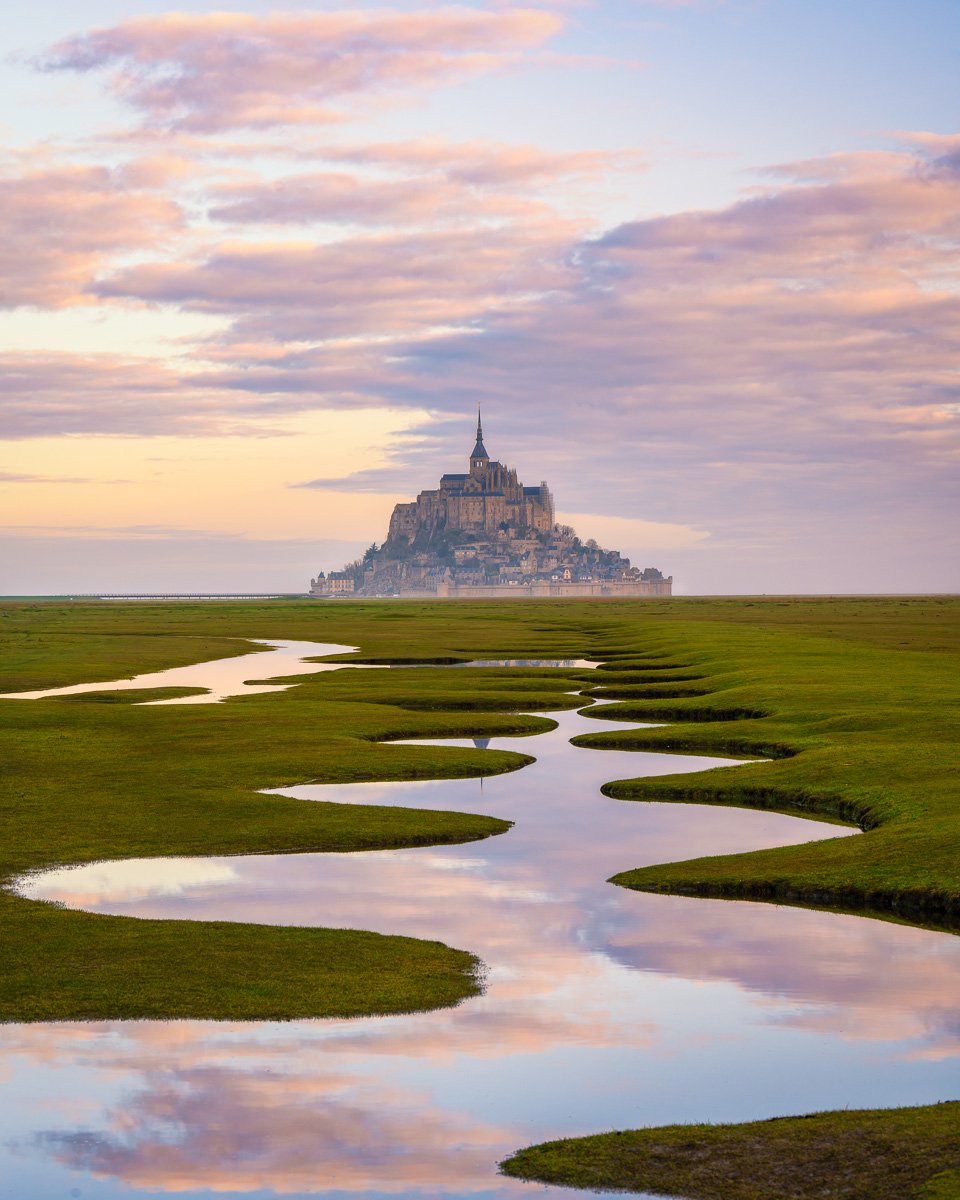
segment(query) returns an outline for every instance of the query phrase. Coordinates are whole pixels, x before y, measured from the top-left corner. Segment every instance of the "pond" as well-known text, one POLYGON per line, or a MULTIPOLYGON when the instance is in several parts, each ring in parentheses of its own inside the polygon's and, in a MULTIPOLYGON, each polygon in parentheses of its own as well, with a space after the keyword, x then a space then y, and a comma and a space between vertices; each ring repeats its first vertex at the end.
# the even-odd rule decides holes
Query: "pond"
MULTIPOLYGON (((2 1026, 3 1177, 11 1195, 107 1196, 176 1191, 180 1196, 241 1195, 516 1197, 534 1187, 497 1176, 496 1163, 516 1148, 544 1138, 684 1120, 736 1120, 829 1108, 924 1103, 956 1096, 960 938, 859 917, 769 905, 633 893, 604 882, 615 870, 694 856, 857 834, 848 828, 749 810, 610 800, 598 792, 606 780, 716 768, 737 770, 734 760, 574 748, 572 735, 624 726, 567 711, 549 734, 452 743, 522 750, 538 761, 518 772, 481 779, 294 787, 282 791, 305 798, 482 812, 516 822, 506 834, 468 845, 343 854, 219 857, 96 864, 29 877, 21 891, 93 911, 133 915, 353 927, 439 939, 482 956, 486 992, 454 1009, 397 1017, 276 1023, 116 1022, 2 1026)), ((292 673, 289 669, 254 671, 248 657, 244 678, 292 673)))

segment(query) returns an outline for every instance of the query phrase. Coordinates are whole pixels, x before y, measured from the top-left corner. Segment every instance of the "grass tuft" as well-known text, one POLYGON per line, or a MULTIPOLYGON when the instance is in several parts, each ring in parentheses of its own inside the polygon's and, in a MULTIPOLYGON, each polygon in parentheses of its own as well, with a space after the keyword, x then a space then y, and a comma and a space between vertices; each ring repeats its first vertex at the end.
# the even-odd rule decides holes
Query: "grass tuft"
POLYGON ((568 1187, 664 1194, 689 1200, 911 1200, 952 1200, 960 1177, 960 1101, 935 1105, 887 1110, 840 1111, 727 1125, 679 1125, 617 1132, 548 1142, 521 1150, 501 1164, 502 1173, 515 1178, 568 1187))

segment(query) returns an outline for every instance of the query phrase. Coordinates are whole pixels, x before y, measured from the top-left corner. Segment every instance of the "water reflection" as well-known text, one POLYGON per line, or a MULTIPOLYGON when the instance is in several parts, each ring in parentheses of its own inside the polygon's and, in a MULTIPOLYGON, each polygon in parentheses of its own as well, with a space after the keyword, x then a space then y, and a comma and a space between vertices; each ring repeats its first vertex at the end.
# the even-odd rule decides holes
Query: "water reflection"
MULTIPOLYGON (((632 1043, 637 1030, 599 1019, 622 987, 630 997, 645 971, 680 979, 734 983, 763 1011, 762 1022, 864 1039, 920 1039, 919 1053, 952 1053, 956 1046, 953 996, 960 966, 952 938, 862 919, 771 906, 636 894, 604 882, 625 864, 638 865, 852 834, 853 830, 767 812, 688 805, 622 802, 599 795, 599 784, 618 775, 652 775, 738 766, 729 759, 581 749, 568 739, 584 729, 623 728, 569 711, 554 715, 556 730, 529 738, 451 739, 459 747, 483 741, 496 748, 533 750, 538 761, 520 772, 489 778, 291 787, 279 791, 299 798, 442 809, 479 810, 516 821, 506 835, 460 846, 332 854, 240 856, 102 863, 47 872, 22 881, 23 895, 117 915, 363 928, 445 941, 477 952, 487 965, 486 1023, 471 1027, 470 1044, 487 1053, 543 1050, 566 1042, 602 1046, 632 1043), (902 964, 896 973, 878 968, 888 954, 902 964), (946 944, 951 951, 931 956, 929 949, 946 944)), ((649 1042, 651 1025, 641 1021, 643 1045, 649 1042)))
POLYGON ((538 658, 533 659, 472 660, 468 662, 445 664, 447 669, 467 667, 514 667, 537 668, 596 669, 600 663, 592 660, 578 659, 556 659, 538 658))
POLYGON ((205 694, 148 702, 152 704, 198 704, 219 702, 228 697, 283 690, 293 685, 246 682, 254 675, 264 679, 358 667, 363 664, 307 662, 305 658, 347 653, 357 648, 351 646, 303 641, 247 639, 265 646, 264 653, 248 654, 138 675, 132 678, 81 684, 44 690, 0 694, 0 699, 32 699, 71 695, 107 690, 118 691, 163 687, 202 687, 209 690, 205 694))
MULTIPOLYGON (((129 1065, 135 1061, 139 1086, 99 1097, 101 1104, 88 1106, 86 1129, 52 1122, 19 1145, 22 1151, 75 1172, 84 1171, 108 1186, 101 1194, 116 1194, 109 1184, 198 1195, 205 1189, 233 1194, 264 1190, 278 1194, 357 1193, 368 1195, 477 1194, 493 1190, 506 1197, 529 1192, 523 1185, 496 1178, 490 1166, 517 1145, 517 1128, 454 1106, 431 1103, 430 1086, 410 1077, 389 1081, 357 1070, 357 1055, 317 1022, 270 1028, 262 1039, 257 1026, 134 1023, 119 1028, 67 1026, 53 1027, 58 1042, 77 1046, 72 1065, 98 1071, 102 1079, 131 1079, 129 1065)), ((69 1067, 62 1053, 43 1044, 50 1036, 26 1038, 10 1051, 13 1062, 54 1054, 62 1071, 69 1067)))
MULTIPOLYGON (((526 1141, 599 1129, 683 1119, 739 1119, 833 1105, 919 1102, 952 1092, 949 1063, 909 1059, 921 1038, 890 1027, 882 1044, 770 1022, 815 1004, 816 986, 795 1004, 774 993, 750 996, 734 983, 625 968, 603 955, 587 953, 551 993, 523 994, 504 977, 498 992, 456 1009, 410 1017, 265 1025, 185 1022, 6 1027, 2 1030, 15 1122, 6 1124, 11 1170, 26 1177, 31 1163, 90 1173, 110 1196, 128 1187, 201 1195, 203 1188, 233 1194, 266 1189, 282 1194, 357 1193, 367 1196, 485 1193, 507 1198, 529 1189, 495 1177, 494 1163, 526 1141)), ((760 906, 707 901, 709 941, 750 933, 760 906)), ((841 916, 853 931, 843 946, 860 973, 884 971, 897 944, 862 945, 854 931, 868 922, 841 916)), ((697 904, 671 897, 639 897, 649 929, 666 936, 679 909, 697 904)), ((876 996, 878 1018, 918 1007, 905 988, 876 996)), ((934 981, 946 1007, 956 993, 957 970, 934 981)), ((904 964, 908 969, 924 958, 915 946, 904 964)), ((844 1004, 843 988, 827 989, 828 999, 844 1004)), ((764 976, 737 968, 761 988, 764 976)), ((801 914, 823 922, 831 914, 801 914)))
MULTIPOLYGON (((145 702, 149 705, 215 703, 234 696, 285 690, 294 685, 249 682, 252 673, 266 679, 347 669, 374 669, 379 665, 347 662, 319 663, 309 659, 354 652, 358 647, 305 641, 246 639, 267 648, 253 657, 248 654, 142 674, 129 679, 110 680, 49 689, 0 694, 0 699, 28 699, 49 698, 101 691, 123 691, 161 687, 202 687, 208 690, 204 694, 145 702)), ((517 659, 513 660, 483 660, 443 665, 446 667, 501 667, 596 668, 599 663, 581 659, 517 659)), ((382 664, 378 669, 387 669, 390 664, 382 664)))
POLYGON ((452 1010, 378 1019, 249 1024, 146 1022, 5 1027, 7 1178, 23 1195, 66 1194, 72 1173, 81 1173, 85 1196, 151 1191, 389 1196, 520 1196, 530 1188, 496 1176, 495 1162, 529 1141, 597 1130, 683 1120, 735 1120, 831 1107, 923 1103, 956 1095, 960 942, 953 936, 835 913, 627 892, 603 881, 626 866, 846 834, 848 830, 769 813, 609 800, 599 795, 599 783, 619 777, 737 766, 726 760, 576 749, 568 741, 577 731, 621 727, 566 711, 554 732, 530 738, 462 739, 537 754, 537 763, 519 772, 485 779, 297 787, 283 793, 311 799, 481 811, 517 822, 507 834, 472 844, 371 853, 216 858, 95 864, 25 880, 24 891, 99 911, 137 915, 351 926, 439 939, 480 953, 488 968, 486 993, 452 1010))
MULTIPOLYGON (((846 835, 851 830, 773 813, 666 804, 629 804, 600 796, 600 785, 612 776, 688 773, 710 768, 737 769, 735 760, 714 757, 590 750, 571 746, 569 738, 582 731, 624 728, 621 723, 600 721, 571 711, 551 714, 558 727, 535 737, 478 739, 500 749, 534 751, 538 761, 519 772, 487 778, 285 787, 279 793, 303 799, 484 812, 516 822, 507 835, 461 846, 334 855, 246 856, 189 860, 225 873, 184 886, 183 865, 167 860, 98 864, 43 873, 24 882, 21 891, 31 897, 123 915, 266 921, 272 923, 353 926, 433 938, 474 947, 488 959, 487 936, 476 946, 474 925, 485 925, 498 931, 521 920, 517 902, 527 907, 521 956, 532 952, 544 923, 552 920, 544 905, 571 908, 564 924, 586 929, 598 911, 609 921, 610 906, 621 893, 603 882, 627 860, 634 865, 846 835), (171 870, 171 894, 165 898, 159 882, 171 870)), ((475 747, 473 738, 407 743, 475 747)))

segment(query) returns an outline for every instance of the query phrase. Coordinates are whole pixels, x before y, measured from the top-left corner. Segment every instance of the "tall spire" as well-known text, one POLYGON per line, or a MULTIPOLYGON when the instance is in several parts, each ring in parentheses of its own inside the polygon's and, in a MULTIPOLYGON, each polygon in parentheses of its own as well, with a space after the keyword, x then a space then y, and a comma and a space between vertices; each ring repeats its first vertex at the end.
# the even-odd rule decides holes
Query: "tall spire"
POLYGON ((477 441, 471 456, 471 466, 482 461, 489 461, 489 456, 486 451, 483 442, 480 408, 479 401, 478 404, 477 441))

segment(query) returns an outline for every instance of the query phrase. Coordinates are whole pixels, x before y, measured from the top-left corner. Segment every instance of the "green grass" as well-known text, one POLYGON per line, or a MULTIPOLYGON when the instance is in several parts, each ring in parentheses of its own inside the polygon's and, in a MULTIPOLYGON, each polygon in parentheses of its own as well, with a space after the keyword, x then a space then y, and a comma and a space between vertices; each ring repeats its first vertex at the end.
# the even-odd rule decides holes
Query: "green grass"
POLYGON ((956 1200, 960 1195, 960 1102, 910 1108, 831 1112, 729 1125, 677 1125, 558 1140, 523 1149, 501 1164, 502 1173, 516 1178, 570 1187, 656 1193, 693 1200, 912 1200, 956 1200))
MULTIPOLYGON (((460 777, 513 770, 530 760, 520 739, 517 753, 487 752, 481 761, 467 749, 382 745, 400 737, 533 732, 551 727, 548 720, 514 715, 515 708, 564 708, 579 702, 561 693, 577 683, 540 671, 506 684, 503 672, 371 671, 297 677, 290 691, 252 695, 215 705, 138 707, 131 703, 197 689, 109 690, 49 700, 0 700, 0 879, 51 865, 140 856, 334 851, 459 843, 502 833, 510 823, 481 815, 309 802, 258 794, 258 789, 300 782, 460 777)), ((477 960, 467 952, 429 942, 350 931, 118 918, 79 913, 0 892, 0 1020, 136 1017, 286 1018, 399 1012, 451 1004, 477 992, 477 960)), ((153 613, 73 609, 7 606, 1 619, 5 688, 53 686, 179 665, 193 657, 238 653, 237 641, 166 631, 153 613), (80 645, 86 648, 87 670, 80 670, 80 645)), ((327 641, 324 632, 311 628, 293 633, 327 641)), ((268 674, 251 656, 250 677, 268 674)), ((172 625, 183 624, 184 612, 174 609, 172 625)))
MULTIPOLYGON (((949 919, 960 906, 960 806, 957 789, 960 613, 957 597, 592 600, 454 603, 301 601, 129 604, 11 602, 0 605, 0 689, 8 692, 102 680, 99 702, 0 701, 0 879, 50 864, 135 856, 333 850, 457 842, 500 833, 507 823, 476 815, 318 804, 259 795, 257 789, 302 782, 473 776, 481 764, 467 749, 385 746, 392 738, 532 732, 547 725, 514 710, 559 710, 579 701, 563 693, 580 688, 618 700, 602 717, 673 722, 670 728, 585 735, 580 741, 594 746, 769 756, 775 760, 722 773, 620 781, 605 790, 620 797, 756 806, 864 823, 868 834, 795 847, 624 871, 615 881, 632 887, 854 907, 927 923, 949 919), (336 672, 297 678, 289 691, 243 697, 218 705, 144 707, 110 701, 110 679, 257 649, 244 638, 295 638, 359 646, 359 660, 401 661, 531 657, 604 658, 603 671, 479 669, 336 672)), ((331 968, 326 992, 319 931, 190 925, 70 914, 5 895, 0 930, 11 953, 0 981, 0 1018, 42 1017, 45 1005, 68 1004, 58 1015, 139 1014, 156 987, 124 977, 119 967, 135 936, 146 980, 169 976, 160 1011, 166 1016, 221 1016, 258 1010, 246 982, 259 980, 263 1016, 334 1012, 335 996, 353 995, 357 1012, 396 1011, 398 991, 356 966, 331 968), (287 970, 292 943, 318 967, 305 979, 287 970), (28 1003, 22 980, 32 969, 36 995, 28 1003), (51 933, 42 956, 35 948, 42 923, 51 933), (77 974, 74 989, 62 986, 69 970, 77 974)), ((419 983, 435 965, 436 948, 407 943, 404 1003, 417 1008, 436 1002, 419 983)), ((522 739, 515 754, 486 752, 484 773, 513 769, 525 762, 522 739)), ((451 951, 450 965, 462 996, 476 986, 471 969, 451 951)), ((249 678, 269 673, 253 656, 249 678)))
MULTIPOLYGON (((732 773, 615 781, 603 790, 626 801, 647 799, 759 807, 856 823, 867 831, 864 836, 622 871, 612 881, 636 889, 797 901, 887 910, 926 919, 955 919, 960 913, 960 676, 955 647, 899 651, 870 639, 705 623, 662 626, 651 640, 662 654, 675 657, 681 649, 700 677, 697 696, 666 696, 658 685, 635 686, 629 698, 603 709, 604 718, 671 722, 668 728, 582 735, 576 744, 601 747, 754 755, 775 760, 742 766, 732 773)), ((619 694, 629 672, 608 673, 609 691, 599 684, 592 694, 619 694)), ((901 616, 897 633, 916 632, 901 616)))
POLYGON ((140 688, 123 690, 101 690, 46 698, 44 702, 107 704, 139 704, 203 694, 209 690, 202 687, 171 687, 140 688))
MULTIPOLYGON (((335 851, 464 842, 504 832, 509 823, 479 815, 309 802, 258 794, 256 789, 309 780, 456 777, 477 773, 478 760, 466 750, 383 746, 378 738, 431 734, 461 734, 471 726, 462 717, 420 716, 387 705, 332 700, 313 694, 323 688, 303 687, 289 693, 257 695, 223 705, 158 707, 46 701, 0 701, 4 768, 0 796, 0 870, 4 879, 41 866, 147 855, 191 855, 320 850, 335 851)), ((135 1016, 249 1017, 350 1015, 408 1010, 455 1002, 476 992, 475 961, 471 955, 411 939, 380 938, 373 934, 125 919, 70 913, 0 893, 0 923, 5 951, 0 962, 0 1019, 135 1016)), ((534 718, 485 715, 481 733, 550 727, 534 718)), ((482 760, 489 774, 523 765, 529 757, 494 751, 482 760)))
POLYGON ((205 1017, 234 1020, 342 1017, 404 1012, 450 1005, 479 992, 475 956, 435 942, 350 930, 305 929, 218 922, 164 921, 106 917, 66 910, 50 912, 50 905, 4 897, 0 904, 0 919, 4 932, 4 953, 0 981, 0 1011, 6 1019, 25 1021, 134 1018, 205 1017))
MULTIPOLYGON (((456 603, 382 602, 330 604, 302 601, 114 605, 23 602, 0 604, 0 691, 104 681, 101 692, 75 703, 0 700, 0 880, 47 865, 136 856, 353 849, 465 841, 502 832, 508 824, 484 816, 303 802, 257 794, 257 789, 298 782, 458 777, 476 774, 479 760, 466 749, 384 745, 391 738, 533 732, 549 724, 514 710, 558 710, 578 701, 564 693, 580 688, 617 701, 602 717, 671 722, 671 728, 584 735, 578 742, 595 746, 770 757, 772 761, 726 772, 618 781, 604 790, 619 797, 764 807, 864 825, 864 836, 625 871, 615 881, 639 889, 787 900, 929 924, 955 919, 960 901, 960 737, 960 601, 955 597, 767 598, 456 603), (109 680, 258 649, 243 638, 293 638, 357 645, 366 661, 455 661, 470 658, 604 658, 603 671, 469 669, 341 672, 294 678, 291 690, 200 706, 136 707, 109 680)), ((114 918, 71 912, 0 892, 0 1020, 150 1017, 282 1018, 406 1011, 454 1003, 477 990, 476 961, 466 950, 360 932, 114 918)), ((507 1170, 572 1186, 658 1189, 693 1198, 956 1199, 960 1194, 958 1105, 868 1113, 837 1113, 736 1126, 686 1126, 565 1141, 519 1153, 507 1170)), ((516 754, 485 752, 484 773, 513 769, 527 761, 521 739, 516 754)), ((253 657, 248 677, 266 674, 253 657)))

